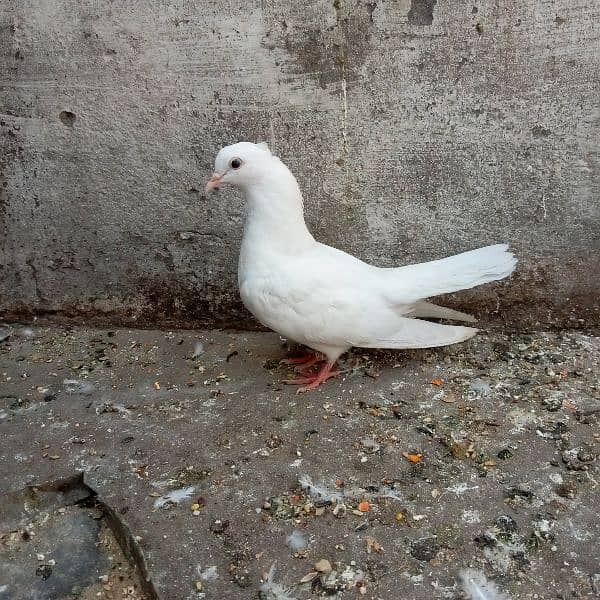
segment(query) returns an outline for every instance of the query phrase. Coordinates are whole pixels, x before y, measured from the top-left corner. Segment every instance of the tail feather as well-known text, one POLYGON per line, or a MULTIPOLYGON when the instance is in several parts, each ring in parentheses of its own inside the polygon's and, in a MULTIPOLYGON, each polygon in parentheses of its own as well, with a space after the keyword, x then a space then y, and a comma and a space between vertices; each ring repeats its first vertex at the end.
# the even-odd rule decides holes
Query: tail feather
POLYGON ((415 304, 410 314, 411 317, 420 318, 432 318, 447 319, 474 323, 478 320, 473 316, 463 312, 444 307, 424 301, 420 301, 415 304))
POLYGON ((505 278, 513 272, 517 261, 514 255, 508 251, 508 244, 499 244, 481 248, 434 261, 386 270, 388 274, 387 294, 391 302, 399 304, 410 303, 430 297, 466 289, 505 278))
POLYGON ((399 329, 390 335, 383 338, 374 339, 367 342, 362 341, 359 345, 363 347, 372 348, 403 349, 435 347, 449 345, 467 340, 477 333, 478 329, 469 327, 444 325, 412 318, 399 318, 399 329))

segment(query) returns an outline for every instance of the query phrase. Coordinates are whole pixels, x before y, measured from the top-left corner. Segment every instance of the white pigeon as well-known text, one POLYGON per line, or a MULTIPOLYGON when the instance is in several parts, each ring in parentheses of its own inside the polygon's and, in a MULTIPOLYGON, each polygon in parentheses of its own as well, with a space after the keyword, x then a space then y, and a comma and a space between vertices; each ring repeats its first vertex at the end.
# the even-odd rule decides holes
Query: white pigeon
POLYGON ((316 241, 305 224, 302 195, 295 177, 279 158, 272 155, 266 144, 241 142, 220 149, 215 161, 215 171, 206 186, 207 192, 224 184, 234 185, 245 192, 248 207, 239 261, 238 280, 241 297, 245 305, 260 322, 285 337, 317 351, 301 359, 290 359, 287 364, 297 364, 304 377, 286 382, 303 386, 298 391, 313 389, 337 373, 333 369, 338 358, 352 347, 400 349, 437 347, 464 341, 477 333, 475 328, 434 323, 419 318, 443 318, 466 321, 476 321, 472 316, 426 302, 427 298, 468 288, 505 278, 513 272, 517 260, 505 244, 488 246, 439 260, 395 268, 381 268, 368 264, 349 254, 316 241), (315 374, 306 370, 321 359, 325 363, 315 374))

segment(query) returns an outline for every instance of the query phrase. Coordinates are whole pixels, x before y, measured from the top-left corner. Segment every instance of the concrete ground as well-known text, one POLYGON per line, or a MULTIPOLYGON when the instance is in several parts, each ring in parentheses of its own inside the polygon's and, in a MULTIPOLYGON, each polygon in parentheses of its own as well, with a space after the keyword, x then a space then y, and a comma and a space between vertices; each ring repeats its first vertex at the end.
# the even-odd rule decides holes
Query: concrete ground
POLYGON ((600 476, 597 457, 600 446, 599 338, 579 332, 512 334, 499 331, 480 334, 468 343, 443 349, 389 353, 356 351, 343 360, 343 376, 304 396, 279 383, 288 369, 277 364, 287 350, 276 334, 178 331, 100 330, 12 325, 0 329, 0 507, 0 598, 159 598, 167 600, 339 597, 377 599, 465 598, 463 587, 485 580, 511 598, 592 598, 600 596, 600 476), (118 539, 132 566, 124 565, 114 541, 118 539))

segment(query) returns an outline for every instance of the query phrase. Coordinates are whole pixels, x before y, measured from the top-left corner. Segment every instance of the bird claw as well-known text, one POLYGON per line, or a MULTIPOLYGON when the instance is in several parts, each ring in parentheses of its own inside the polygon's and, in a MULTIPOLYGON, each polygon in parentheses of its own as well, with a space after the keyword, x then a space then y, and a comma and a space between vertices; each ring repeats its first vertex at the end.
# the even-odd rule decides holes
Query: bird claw
POLYGON ((332 371, 323 376, 316 376, 311 382, 307 382, 307 385, 304 385, 296 390, 296 394, 304 393, 313 389, 315 389, 323 383, 330 379, 339 375, 341 371, 332 371))
POLYGON ((314 377, 305 377, 303 378, 291 379, 287 380, 283 380, 282 384, 291 385, 301 385, 308 384, 312 383, 315 379, 314 377))

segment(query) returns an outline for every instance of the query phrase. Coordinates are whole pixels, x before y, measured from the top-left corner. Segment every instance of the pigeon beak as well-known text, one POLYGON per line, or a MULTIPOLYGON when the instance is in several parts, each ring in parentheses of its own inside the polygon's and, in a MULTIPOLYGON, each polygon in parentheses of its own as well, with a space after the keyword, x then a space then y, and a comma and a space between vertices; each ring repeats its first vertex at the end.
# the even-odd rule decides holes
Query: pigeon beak
POLYGON ((218 190, 223 174, 213 173, 212 177, 210 179, 207 183, 205 188, 205 192, 207 193, 213 190, 218 190))

